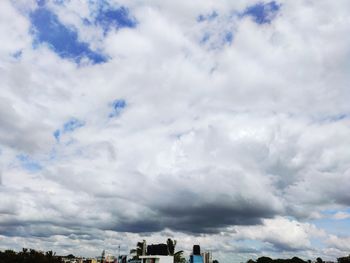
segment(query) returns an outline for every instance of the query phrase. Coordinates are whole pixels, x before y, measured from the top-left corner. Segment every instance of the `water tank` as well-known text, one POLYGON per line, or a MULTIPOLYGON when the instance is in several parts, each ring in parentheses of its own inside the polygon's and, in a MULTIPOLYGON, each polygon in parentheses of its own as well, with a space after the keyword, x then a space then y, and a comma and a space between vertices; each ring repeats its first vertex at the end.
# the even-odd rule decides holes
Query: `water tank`
POLYGON ((193 248, 193 255, 201 255, 200 252, 200 246, 198 245, 194 245, 193 248))

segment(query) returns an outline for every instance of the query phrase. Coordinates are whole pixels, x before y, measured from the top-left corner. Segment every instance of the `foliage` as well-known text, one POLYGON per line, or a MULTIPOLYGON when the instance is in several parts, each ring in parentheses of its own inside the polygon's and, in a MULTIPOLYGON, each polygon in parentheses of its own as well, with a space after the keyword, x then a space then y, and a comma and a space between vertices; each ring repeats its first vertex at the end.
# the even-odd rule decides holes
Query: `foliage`
POLYGON ((12 250, 5 250, 4 252, 0 251, 0 263, 60 263, 62 262, 61 258, 57 256, 51 251, 43 252, 32 249, 23 248, 22 251, 18 252, 18 253, 12 250))
POLYGON ((294 257, 290 259, 272 259, 269 257, 260 257, 255 261, 251 260, 251 259, 246 262, 249 263, 255 263, 253 262, 260 263, 308 263, 308 262, 301 259, 297 257, 294 257))
POLYGON ((350 263, 350 255, 346 257, 341 257, 337 259, 337 262, 340 263, 350 263))
POLYGON ((175 247, 177 242, 176 240, 173 240, 169 238, 167 240, 168 254, 172 256, 173 256, 175 251, 175 247))
POLYGON ((181 250, 182 251, 176 251, 178 252, 174 253, 174 263, 186 263, 186 260, 183 254, 185 252, 181 250))
POLYGON ((133 260, 138 259, 139 259, 139 255, 140 257, 143 253, 143 249, 146 245, 146 241, 144 240, 141 242, 137 242, 136 248, 130 250, 130 254, 133 255, 132 258, 133 260))

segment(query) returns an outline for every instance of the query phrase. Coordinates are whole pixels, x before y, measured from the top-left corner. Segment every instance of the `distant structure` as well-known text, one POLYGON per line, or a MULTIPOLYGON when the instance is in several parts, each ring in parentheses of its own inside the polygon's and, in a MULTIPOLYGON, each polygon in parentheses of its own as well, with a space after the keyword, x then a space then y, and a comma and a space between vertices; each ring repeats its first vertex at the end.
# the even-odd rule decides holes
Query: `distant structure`
POLYGON ((204 252, 201 253, 203 254, 201 254, 203 258, 203 263, 211 263, 213 262, 212 257, 212 253, 208 251, 204 252))
POLYGON ((194 245, 193 247, 193 251, 191 255, 190 256, 190 263, 204 263, 203 260, 203 258, 200 251, 200 246, 198 245, 194 245))

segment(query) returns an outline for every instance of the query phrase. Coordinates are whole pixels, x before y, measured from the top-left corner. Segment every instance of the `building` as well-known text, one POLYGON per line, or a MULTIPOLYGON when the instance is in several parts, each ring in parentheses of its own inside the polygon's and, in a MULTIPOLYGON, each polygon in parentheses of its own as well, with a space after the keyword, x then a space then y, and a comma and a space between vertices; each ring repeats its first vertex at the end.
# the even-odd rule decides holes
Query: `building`
POLYGON ((155 255, 149 255, 145 256, 140 256, 141 263, 172 263, 174 262, 174 258, 173 256, 155 255))
POLYGON ((205 251, 207 252, 202 252, 201 254, 203 259, 203 263, 212 263, 212 256, 211 252, 205 251))

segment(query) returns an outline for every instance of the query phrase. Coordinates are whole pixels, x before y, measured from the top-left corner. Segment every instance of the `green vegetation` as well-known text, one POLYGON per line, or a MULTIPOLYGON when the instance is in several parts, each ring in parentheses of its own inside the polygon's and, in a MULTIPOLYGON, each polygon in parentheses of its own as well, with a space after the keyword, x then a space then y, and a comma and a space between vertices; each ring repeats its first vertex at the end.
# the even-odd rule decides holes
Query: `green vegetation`
MULTIPOLYGON (((290 259, 272 259, 269 257, 267 257, 263 256, 254 261, 254 260, 251 259, 246 262, 249 263, 311 263, 311 260, 307 260, 307 261, 301 259, 297 257, 294 257, 290 259)), ((346 257, 342 257, 337 259, 337 263, 350 263, 350 255, 346 257)), ((318 257, 314 262, 319 263, 326 263, 321 259, 323 258, 318 257)))
POLYGON ((144 240, 141 242, 137 242, 136 248, 135 249, 131 249, 129 253, 132 255, 132 259, 134 260, 139 259, 139 255, 140 257, 143 253, 143 250, 146 245, 146 241, 144 240))
POLYGON ((5 250, 4 252, 0 251, 0 263, 60 263, 62 262, 61 258, 57 256, 51 251, 44 252, 33 250, 35 249, 29 249, 23 248, 21 252, 16 252, 12 250, 5 250))

